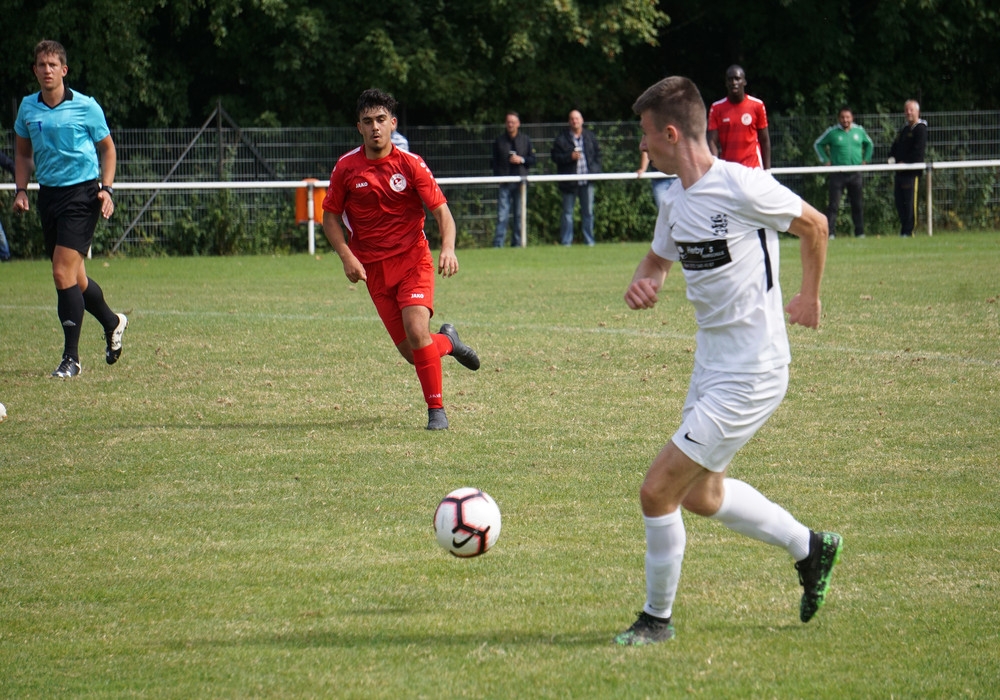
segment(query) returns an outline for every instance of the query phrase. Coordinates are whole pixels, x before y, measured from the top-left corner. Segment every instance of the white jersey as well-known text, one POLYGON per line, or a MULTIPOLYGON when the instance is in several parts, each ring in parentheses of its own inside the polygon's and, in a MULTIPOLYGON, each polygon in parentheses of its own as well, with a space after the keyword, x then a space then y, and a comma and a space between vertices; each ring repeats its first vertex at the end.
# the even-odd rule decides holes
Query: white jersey
POLYGON ((716 159, 709 171, 690 188, 673 187, 663 194, 652 244, 654 254, 683 265, 688 298, 694 306, 698 327, 695 360, 707 369, 729 372, 757 373, 788 365, 790 358, 779 279, 779 251, 777 231, 787 231, 791 222, 802 214, 802 199, 763 171, 716 159))

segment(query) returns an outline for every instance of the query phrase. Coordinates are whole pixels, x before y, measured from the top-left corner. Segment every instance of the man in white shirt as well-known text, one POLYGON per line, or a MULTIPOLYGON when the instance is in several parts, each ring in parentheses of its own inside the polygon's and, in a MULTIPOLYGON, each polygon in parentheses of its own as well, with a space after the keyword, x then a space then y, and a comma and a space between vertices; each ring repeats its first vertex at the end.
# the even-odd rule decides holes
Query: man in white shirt
POLYGON ((745 482, 725 477, 731 459, 778 407, 787 387, 790 356, 783 311, 788 311, 791 323, 817 328, 822 310, 819 297, 827 240, 827 218, 764 171, 716 159, 708 148, 704 104, 695 84, 686 78, 673 76, 652 85, 632 106, 641 119, 642 146, 658 169, 678 175, 682 187, 672 187, 662 198, 651 249, 640 263, 624 296, 630 309, 652 309, 671 266, 680 261, 698 325, 695 364, 680 427, 650 465, 640 492, 647 542, 646 567, 647 599, 635 624, 615 637, 615 644, 633 646, 665 641, 675 636, 671 616, 687 542, 680 508, 717 520, 734 531, 785 549, 792 556, 804 590, 800 605, 800 619, 806 623, 823 604, 833 568, 843 547, 839 534, 813 531, 745 482), (802 288, 783 310, 778 271, 779 251, 777 231, 786 231, 801 238, 802 288))

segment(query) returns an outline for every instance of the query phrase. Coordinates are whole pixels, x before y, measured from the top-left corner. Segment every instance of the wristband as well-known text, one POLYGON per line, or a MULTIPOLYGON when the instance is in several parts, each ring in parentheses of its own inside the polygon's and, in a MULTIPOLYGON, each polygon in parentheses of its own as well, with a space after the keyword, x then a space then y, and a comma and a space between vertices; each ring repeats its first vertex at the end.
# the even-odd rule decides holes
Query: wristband
POLYGON ((106 192, 110 195, 108 196, 113 196, 114 191, 112 186, 104 185, 102 184, 99 189, 106 192))
POLYGON ((25 192, 27 195, 27 188, 16 188, 15 193, 15 198, 19 192, 25 192))

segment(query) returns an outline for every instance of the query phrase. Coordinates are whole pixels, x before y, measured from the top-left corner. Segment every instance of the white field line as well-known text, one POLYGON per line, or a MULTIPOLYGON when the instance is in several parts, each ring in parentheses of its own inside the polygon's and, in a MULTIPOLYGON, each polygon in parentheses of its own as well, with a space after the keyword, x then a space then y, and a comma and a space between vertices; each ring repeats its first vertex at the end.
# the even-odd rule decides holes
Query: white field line
MULTIPOLYGON (((797 350, 878 358, 903 358, 931 360, 952 364, 991 367, 1000 367, 1000 358, 993 359, 955 355, 910 348, 893 350, 823 345, 812 342, 804 343, 797 339, 791 339, 793 358, 797 350)), ((241 318, 280 321, 312 321, 330 323, 381 323, 373 311, 371 316, 331 316, 320 313, 306 314, 281 314, 262 312, 232 311, 136 310, 132 310, 136 317, 149 316, 169 316, 199 318, 230 318, 236 316, 241 318)), ((694 339, 693 334, 662 330, 655 331, 640 329, 605 327, 584 327, 561 325, 547 326, 532 324, 502 323, 492 327, 508 330, 520 330, 543 333, 609 335, 688 341, 693 347, 694 339)), ((53 306, 30 306, 0 305, 0 310, 11 311, 54 312, 53 306)), ((458 319, 457 323, 462 327, 474 327, 489 328, 486 324, 465 322, 458 319)))

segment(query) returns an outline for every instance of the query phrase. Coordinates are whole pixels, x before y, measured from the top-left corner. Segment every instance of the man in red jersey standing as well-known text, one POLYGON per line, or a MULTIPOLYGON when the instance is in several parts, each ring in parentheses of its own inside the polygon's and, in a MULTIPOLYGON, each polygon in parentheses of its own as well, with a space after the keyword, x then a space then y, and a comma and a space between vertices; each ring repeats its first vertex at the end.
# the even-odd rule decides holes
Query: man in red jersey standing
POLYGON ((726 76, 727 96, 713 103, 709 109, 707 135, 711 153, 726 161, 737 162, 752 168, 771 169, 771 153, 767 119, 764 103, 759 99, 746 94, 746 77, 743 68, 737 64, 727 68, 726 76))
POLYGON ((353 284, 363 280, 397 351, 414 366, 428 407, 428 430, 448 429, 448 420, 443 406, 441 356, 451 355, 466 368, 477 371, 481 363, 475 351, 462 342, 452 324, 443 324, 437 334, 430 333, 435 278, 433 260, 424 231, 424 205, 436 219, 442 237, 437 272, 449 278, 460 269, 455 253, 456 227, 446 199, 424 161, 417 155, 394 147, 390 137, 396 125, 396 99, 379 89, 363 91, 357 103, 358 128, 364 144, 342 156, 334 167, 324 202, 323 232, 343 263, 345 275, 353 284))

